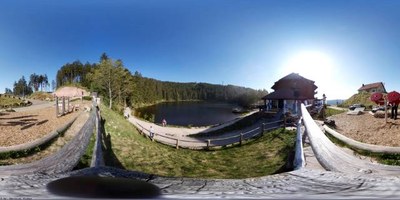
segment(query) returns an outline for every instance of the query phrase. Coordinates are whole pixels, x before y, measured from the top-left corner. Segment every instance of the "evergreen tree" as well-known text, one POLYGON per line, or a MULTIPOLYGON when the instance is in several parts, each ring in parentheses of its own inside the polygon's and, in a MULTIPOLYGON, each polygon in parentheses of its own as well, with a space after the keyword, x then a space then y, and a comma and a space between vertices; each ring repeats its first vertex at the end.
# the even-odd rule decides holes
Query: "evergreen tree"
POLYGON ((24 96, 32 94, 32 89, 27 83, 24 76, 23 76, 17 81, 19 82, 14 82, 14 84, 13 91, 14 95, 20 96, 24 96))
POLYGON ((8 95, 13 94, 12 90, 8 88, 5 88, 5 94, 10 94, 8 95))

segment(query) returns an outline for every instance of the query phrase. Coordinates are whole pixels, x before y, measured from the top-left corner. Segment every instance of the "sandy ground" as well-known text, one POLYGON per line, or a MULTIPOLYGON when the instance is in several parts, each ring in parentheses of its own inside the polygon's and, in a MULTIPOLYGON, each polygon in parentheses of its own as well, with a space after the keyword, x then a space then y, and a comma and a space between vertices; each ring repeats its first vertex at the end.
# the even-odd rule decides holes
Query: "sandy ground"
MULTIPOLYGON (((74 112, 61 117, 56 117, 56 112, 54 106, 36 110, 25 111, 19 112, 0 112, 0 146, 9 146, 26 143, 40 138, 58 128, 72 119, 77 116, 79 112, 74 112)), ((82 111, 83 107, 81 104, 80 108, 82 111)))
POLYGON ((391 146, 400 146, 400 119, 395 120, 388 118, 388 123, 385 123, 385 119, 380 118, 376 118, 367 112, 363 112, 365 113, 361 115, 348 115, 345 113, 343 113, 329 117, 335 120, 336 124, 336 130, 340 133, 348 137, 361 142, 366 143, 378 145, 391 146))
POLYGON ((82 112, 84 113, 80 113, 78 117, 68 130, 63 134, 60 135, 51 145, 40 151, 30 155, 24 157, 16 158, 12 158, 4 159, 0 160, 0 165, 9 165, 18 164, 29 163, 46 157, 56 152, 60 149, 74 137, 83 126, 86 122, 89 117, 89 112, 82 112))

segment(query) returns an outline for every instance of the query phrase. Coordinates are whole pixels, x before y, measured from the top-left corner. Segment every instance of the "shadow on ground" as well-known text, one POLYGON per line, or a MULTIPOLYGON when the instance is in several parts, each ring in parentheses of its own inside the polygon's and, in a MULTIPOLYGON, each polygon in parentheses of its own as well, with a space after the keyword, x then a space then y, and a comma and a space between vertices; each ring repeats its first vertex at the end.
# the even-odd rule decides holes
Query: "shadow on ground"
POLYGON ((126 169, 125 168, 119 160, 113 150, 112 146, 112 142, 111 135, 106 133, 105 128, 105 121, 103 118, 101 121, 102 127, 101 125, 102 130, 101 130, 103 141, 103 153, 104 161, 106 166, 110 166, 122 169, 126 169))

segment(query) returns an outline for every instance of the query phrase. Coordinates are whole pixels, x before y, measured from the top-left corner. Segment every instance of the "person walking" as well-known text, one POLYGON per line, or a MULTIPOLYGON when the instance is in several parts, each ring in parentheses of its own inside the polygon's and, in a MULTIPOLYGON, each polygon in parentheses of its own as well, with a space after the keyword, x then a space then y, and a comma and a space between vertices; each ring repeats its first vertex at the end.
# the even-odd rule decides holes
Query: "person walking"
POLYGON ((154 137, 154 131, 152 126, 151 125, 149 130, 150 134, 150 138, 153 139, 154 137))

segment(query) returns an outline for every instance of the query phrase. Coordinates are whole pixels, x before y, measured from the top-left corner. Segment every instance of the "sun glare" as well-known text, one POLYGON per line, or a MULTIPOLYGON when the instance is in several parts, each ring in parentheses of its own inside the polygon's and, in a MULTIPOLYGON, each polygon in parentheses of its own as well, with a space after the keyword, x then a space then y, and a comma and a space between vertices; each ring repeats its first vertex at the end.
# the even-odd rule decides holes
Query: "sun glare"
POLYGON ((287 60, 282 69, 282 74, 288 74, 292 72, 298 73, 306 78, 316 80, 320 80, 322 74, 326 74, 331 72, 333 67, 333 62, 330 57, 323 53, 318 51, 305 51, 297 54, 287 60))
POLYGON ((343 92, 342 92, 336 88, 340 88, 343 81, 341 81, 342 77, 337 75, 338 67, 332 58, 326 54, 322 52, 318 51, 304 51, 296 54, 285 61, 280 70, 281 76, 285 76, 293 72, 298 73, 302 76, 308 79, 313 80, 318 87, 318 94, 317 96, 322 98, 321 95, 326 94, 330 96, 330 98, 341 97, 343 92))

